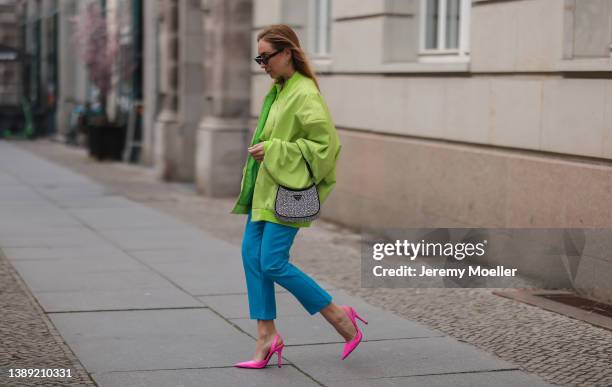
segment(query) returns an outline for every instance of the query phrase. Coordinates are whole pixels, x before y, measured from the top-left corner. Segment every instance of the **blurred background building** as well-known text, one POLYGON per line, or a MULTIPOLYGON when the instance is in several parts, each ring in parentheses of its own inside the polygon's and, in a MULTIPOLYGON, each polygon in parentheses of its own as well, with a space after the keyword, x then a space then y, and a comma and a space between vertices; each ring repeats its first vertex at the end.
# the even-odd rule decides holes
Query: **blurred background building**
MULTIPOLYGON (((85 0, 2 0, 0 44, 19 48, 27 59, 17 65, 0 62, 0 99, 16 104, 27 97, 39 116, 38 131, 65 139, 75 107, 99 98, 100 91, 92 83, 74 48, 75 19, 91 4, 99 6, 119 47, 113 65, 113 78, 106 103, 110 120, 133 128, 128 159, 154 167, 162 179, 194 182, 203 195, 232 196, 238 193, 242 167, 263 98, 272 80, 255 64, 257 32, 266 25, 282 22, 295 28, 317 71, 323 95, 329 106, 343 144, 336 191, 325 204, 324 217, 354 228, 413 227, 609 227, 612 223, 612 178, 608 169, 612 155, 612 0, 85 0), (18 28, 14 26, 13 11, 19 17, 18 28)), ((599 262, 610 270, 612 262, 599 262)))
POLYGON ((20 129, 21 125, 21 105, 22 95, 26 86, 23 83, 23 71, 26 60, 21 50, 22 44, 22 30, 20 27, 20 21, 17 12, 15 1, 0 1, 0 130, 4 130, 12 132, 20 129))

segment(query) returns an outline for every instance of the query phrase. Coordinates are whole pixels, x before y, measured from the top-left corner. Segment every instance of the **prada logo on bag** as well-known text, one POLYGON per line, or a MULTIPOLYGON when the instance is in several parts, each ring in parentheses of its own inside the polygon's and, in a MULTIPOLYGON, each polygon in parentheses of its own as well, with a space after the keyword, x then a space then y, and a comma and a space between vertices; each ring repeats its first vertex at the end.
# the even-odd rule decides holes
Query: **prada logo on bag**
POLYGON ((295 194, 297 195, 292 195, 295 200, 299 201, 302 197, 302 195, 299 195, 295 194))

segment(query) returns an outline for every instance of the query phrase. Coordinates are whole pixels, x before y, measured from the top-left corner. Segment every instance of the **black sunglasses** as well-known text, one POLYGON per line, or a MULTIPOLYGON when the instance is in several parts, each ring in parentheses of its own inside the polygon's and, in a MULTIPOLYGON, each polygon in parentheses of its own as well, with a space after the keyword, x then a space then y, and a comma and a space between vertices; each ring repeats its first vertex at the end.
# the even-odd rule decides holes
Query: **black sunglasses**
POLYGON ((267 65, 269 60, 273 57, 284 50, 281 49, 269 55, 260 55, 254 58, 255 61, 260 65, 262 64, 267 65))

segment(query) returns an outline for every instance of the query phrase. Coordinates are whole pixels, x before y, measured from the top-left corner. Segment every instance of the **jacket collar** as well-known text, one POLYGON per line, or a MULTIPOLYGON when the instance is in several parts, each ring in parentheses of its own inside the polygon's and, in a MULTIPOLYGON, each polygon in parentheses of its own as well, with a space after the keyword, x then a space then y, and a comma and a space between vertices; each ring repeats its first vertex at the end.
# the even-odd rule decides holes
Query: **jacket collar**
POLYGON ((303 77, 303 75, 297 70, 295 70, 295 71, 289 79, 285 81, 285 85, 283 86, 281 91, 281 86, 280 84, 275 82, 274 85, 277 91, 277 93, 281 92, 283 90, 289 89, 295 84, 297 80, 303 77))

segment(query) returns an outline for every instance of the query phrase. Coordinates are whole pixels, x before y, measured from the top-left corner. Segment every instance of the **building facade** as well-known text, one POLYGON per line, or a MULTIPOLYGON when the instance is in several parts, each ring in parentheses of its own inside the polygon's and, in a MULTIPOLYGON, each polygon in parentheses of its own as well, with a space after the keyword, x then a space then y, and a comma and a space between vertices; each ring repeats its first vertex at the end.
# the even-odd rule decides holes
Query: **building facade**
MULTIPOLYGON (((74 127, 75 111, 87 103, 101 102, 100 90, 92 80, 92 75, 84 62, 83 53, 86 49, 84 35, 88 27, 79 25, 78 20, 84 20, 87 9, 92 5, 96 7, 108 33, 108 39, 116 48, 113 55, 111 89, 108 94, 106 108, 110 119, 117 124, 126 125, 133 103, 143 101, 142 61, 142 0, 15 0, 22 37, 20 47, 24 54, 22 95, 32 104, 36 134, 50 136, 61 141, 68 141, 69 132, 74 127)), ((137 126, 139 136, 142 125, 140 117, 137 126)))
POLYGON ((21 49, 22 31, 17 4, 15 0, 0 2, 0 136, 13 134, 22 130, 24 126, 25 121, 22 117, 23 87, 23 68, 27 58, 21 49))
MULTIPOLYGON (((356 2, 349 0, 274 1, 255 0, 253 35, 267 24, 284 23, 296 28, 318 71, 319 81, 344 146, 338 168, 338 184, 323 209, 324 217, 354 228, 443 227, 537 228, 542 227, 606 228, 612 225, 612 7, 612 0, 373 0, 356 2)), ((253 65, 251 104, 251 116, 255 118, 271 79, 253 65)), ((595 296, 612 299, 612 291, 603 291, 612 277, 612 261, 598 261, 593 264, 607 274, 594 277, 595 296)))
MULTIPOLYGON (((604 226, 610 222, 609 196, 602 194, 580 201, 580 192, 602 192, 601 172, 612 156, 612 117, 611 2, 582 0, 448 1, 455 7, 444 7, 447 1, 317 1, 317 5, 331 3, 328 27, 314 33, 306 30, 319 24, 307 21, 308 10, 295 8, 291 1, 277 1, 275 10, 270 1, 256 1, 254 31, 268 24, 281 22, 296 26, 306 47, 315 47, 310 36, 330 33, 320 40, 332 42, 326 56, 312 56, 319 73, 322 90, 347 147, 341 162, 342 170, 338 191, 325 213, 349 225, 358 226, 373 219, 363 213, 377 214, 381 225, 438 225, 506 227, 571 226, 604 226), (552 179, 554 173, 563 173, 564 179, 552 179), (555 183, 569 187, 561 193, 555 183)), ((254 65, 251 116, 256 117, 263 94, 271 81, 254 65)))
POLYGON ((3 26, 3 34, 15 34, 19 36, 19 49, 23 56, 20 78, 21 82, 13 83, 19 87, 19 104, 24 103, 28 105, 36 135, 48 135, 54 133, 56 129, 57 98, 59 89, 58 56, 58 23, 57 0, 43 0, 28 2, 21 0, 13 1, 17 19, 17 25, 13 28, 3 26))
POLYGON ((20 49, 22 35, 20 26, 17 6, 16 1, 8 1, 0 2, 0 106, 19 106, 22 95, 22 79, 23 55, 20 49))

